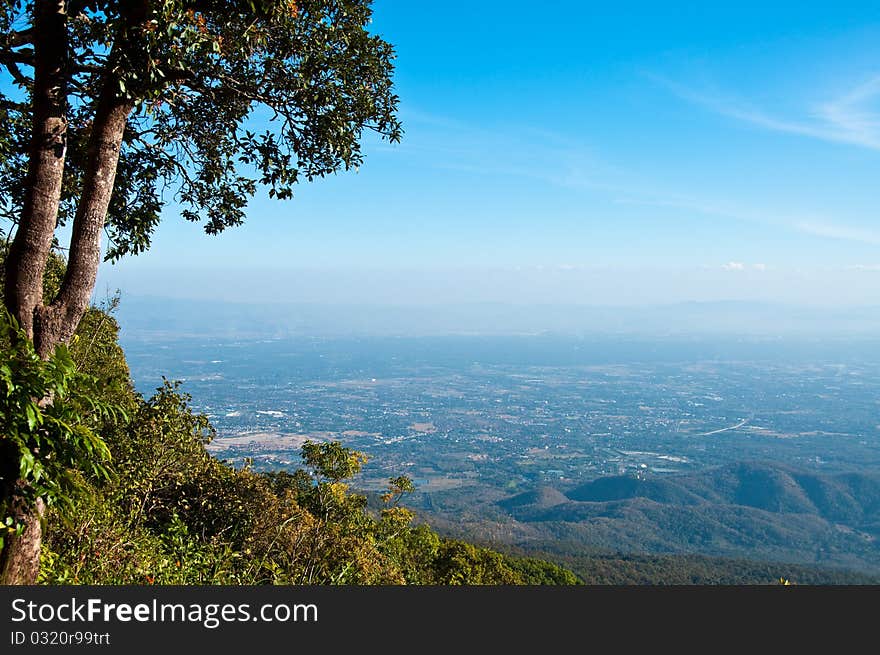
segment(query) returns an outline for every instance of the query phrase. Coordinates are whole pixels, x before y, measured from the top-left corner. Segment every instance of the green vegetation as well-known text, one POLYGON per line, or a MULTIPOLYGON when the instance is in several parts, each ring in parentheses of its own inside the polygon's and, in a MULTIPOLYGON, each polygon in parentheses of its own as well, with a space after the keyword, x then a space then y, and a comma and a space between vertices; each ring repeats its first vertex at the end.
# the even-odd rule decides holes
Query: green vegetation
MULTIPOLYGON (((795 564, 788 562, 767 562, 738 558, 724 558, 699 555, 637 554, 605 552, 585 548, 582 543, 546 544, 547 549, 527 551, 534 557, 552 561, 576 573, 583 583, 590 585, 757 585, 780 584, 780 578, 788 584, 807 585, 877 585, 878 577, 847 570, 795 564)), ((517 551, 521 556, 526 551, 517 551)))
MULTIPOLYGON (((79 468, 97 479, 108 475, 105 463, 110 456, 105 444, 95 431, 96 427, 116 418, 116 408, 102 400, 97 390, 95 378, 77 371, 69 350, 60 345, 46 361, 40 358, 13 318, 7 312, 0 316, 0 341, 4 346, 0 354, 0 457, 3 463, 0 474, 4 480, 20 480, 28 502, 49 504, 69 502, 71 492, 75 485, 74 471, 79 468), (52 398, 51 404, 42 401, 46 398, 52 398)), ((20 533, 24 526, 14 512, 4 513, 2 519, 6 530, 0 534, 0 548, 9 533, 20 533)))
POLYGON ((880 503, 880 478, 874 472, 816 472, 784 464, 752 461, 707 468, 685 474, 640 478, 627 475, 602 477, 566 490, 544 489, 518 494, 500 501, 499 508, 535 541, 559 544, 572 541, 582 553, 584 548, 687 555, 696 553, 711 556, 854 570, 876 577, 880 571, 876 538, 880 503))

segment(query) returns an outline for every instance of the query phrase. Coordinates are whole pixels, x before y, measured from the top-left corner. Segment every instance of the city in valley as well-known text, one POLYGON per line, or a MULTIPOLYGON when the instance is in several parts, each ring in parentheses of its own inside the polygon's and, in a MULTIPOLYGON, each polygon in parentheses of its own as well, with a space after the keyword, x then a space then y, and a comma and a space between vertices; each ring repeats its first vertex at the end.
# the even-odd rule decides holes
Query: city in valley
MULTIPOLYGON (((557 545, 561 538, 603 546, 620 542, 620 534, 603 534, 612 518, 640 537, 622 541, 623 547, 650 548, 642 537, 650 533, 657 549, 678 552, 693 535, 656 537, 657 524, 708 522, 705 552, 736 556, 750 541, 755 524, 769 521, 779 530, 802 529, 811 535, 797 560, 836 564, 840 551, 858 550, 856 568, 879 569, 876 508, 862 508, 856 518, 824 516, 816 492, 836 497, 843 476, 858 475, 862 498, 880 463, 880 363, 868 344, 836 350, 818 341, 782 348, 771 341, 729 342, 699 340, 637 341, 611 338, 491 337, 287 339, 142 342, 128 347, 133 376, 143 394, 161 382, 161 373, 182 381, 197 410, 209 416, 218 433, 209 448, 219 459, 268 471, 300 467, 300 448, 306 440, 337 440, 370 458, 352 485, 365 492, 383 490, 392 476, 408 475, 417 488, 407 501, 436 524, 494 539, 557 545), (721 505, 749 518, 748 528, 714 525, 721 505), (747 486, 761 475, 760 494, 780 495, 749 501, 747 486), (609 494, 586 487, 598 480, 624 485, 609 494), (650 512, 672 507, 687 517, 659 518, 650 512), (678 491, 658 493, 651 484, 666 480, 678 491), (818 523, 802 527, 799 522, 815 508, 818 523), (731 470, 745 462, 760 468, 731 470), (634 479, 649 486, 629 488, 634 479), (818 530, 824 545, 813 543, 818 530)), ((786 532, 765 557, 782 557, 785 539, 807 539, 786 532)))
POLYGON ((431 492, 472 487, 509 491, 542 483, 575 483, 608 474, 665 475, 746 459, 769 459, 826 471, 875 466, 880 460, 880 362, 863 360, 811 362, 760 360, 671 360, 683 354, 674 351, 645 353, 645 361, 588 363, 590 359, 611 359, 599 341, 522 339, 537 346, 518 361, 499 344, 487 352, 476 339, 450 339, 221 342, 202 344, 174 343, 174 354, 187 350, 176 362, 162 361, 162 348, 129 349, 134 377, 147 395, 158 371, 169 369, 215 426, 219 436, 209 447, 219 457, 240 463, 249 457, 259 469, 297 466, 303 441, 333 439, 373 456, 358 484, 381 488, 389 476, 405 474, 415 479, 418 491, 431 492), (552 364, 537 364, 545 351, 552 364))

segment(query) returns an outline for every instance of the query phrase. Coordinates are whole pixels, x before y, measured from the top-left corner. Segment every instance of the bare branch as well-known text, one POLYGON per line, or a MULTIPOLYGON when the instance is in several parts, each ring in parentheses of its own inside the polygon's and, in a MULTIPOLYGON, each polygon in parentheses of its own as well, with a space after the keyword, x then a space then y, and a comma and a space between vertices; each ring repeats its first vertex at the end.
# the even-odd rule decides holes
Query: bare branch
POLYGON ((87 73, 90 74, 99 74, 104 71, 104 67, 102 66, 91 64, 78 63, 72 65, 69 67, 72 73, 77 74, 87 73))
POLYGON ((6 35, 6 46, 10 48, 16 48, 28 44, 32 44, 33 42, 34 31, 32 27, 25 30, 12 32, 6 35))
POLYGON ((34 51, 31 47, 20 51, 15 51, 6 49, 0 50, 0 57, 4 62, 9 61, 26 64, 32 66, 34 65, 34 51))
POLYGON ((17 84, 21 86, 28 86, 32 84, 32 80, 24 75, 20 70, 14 61, 3 61, 1 57, 0 59, 7 69, 17 84))

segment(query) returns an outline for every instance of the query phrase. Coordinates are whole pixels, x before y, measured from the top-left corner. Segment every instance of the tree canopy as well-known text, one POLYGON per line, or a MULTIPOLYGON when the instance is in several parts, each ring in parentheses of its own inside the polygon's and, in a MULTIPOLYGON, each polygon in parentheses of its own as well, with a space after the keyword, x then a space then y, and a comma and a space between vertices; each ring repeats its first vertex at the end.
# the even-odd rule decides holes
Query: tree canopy
MULTIPOLYGON (((263 184, 272 197, 290 198, 295 184, 362 164, 361 137, 366 129, 395 142, 402 134, 392 82, 394 51, 388 43, 366 30, 372 18, 369 0, 258 0, 227 2, 208 0, 116 1, 35 2, 57 7, 56 30, 63 41, 63 54, 56 77, 58 101, 66 123, 66 160, 58 216, 59 226, 72 222, 76 213, 88 169, 94 162, 88 144, 103 102, 130 105, 121 144, 115 186, 107 212, 108 260, 147 249, 165 203, 177 202, 185 219, 201 222, 212 235, 244 220, 247 200, 263 184)), ((8 0, 0 17, 0 59, 20 91, 0 95, 0 215, 15 225, 20 220, 27 178, 36 58, 34 44, 38 11, 33 0, 8 0)))

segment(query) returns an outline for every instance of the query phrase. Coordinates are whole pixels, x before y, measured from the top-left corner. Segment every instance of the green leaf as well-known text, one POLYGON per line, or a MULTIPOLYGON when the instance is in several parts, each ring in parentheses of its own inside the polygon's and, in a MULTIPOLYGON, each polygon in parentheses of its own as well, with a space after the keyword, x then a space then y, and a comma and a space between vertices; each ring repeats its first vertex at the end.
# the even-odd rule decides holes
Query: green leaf
POLYGON ((32 404, 28 404, 24 407, 27 421, 28 429, 32 432, 35 428, 41 421, 37 411, 32 404))

